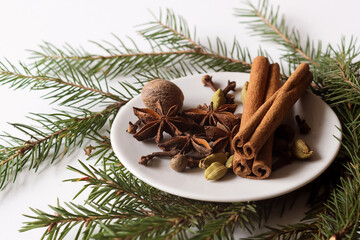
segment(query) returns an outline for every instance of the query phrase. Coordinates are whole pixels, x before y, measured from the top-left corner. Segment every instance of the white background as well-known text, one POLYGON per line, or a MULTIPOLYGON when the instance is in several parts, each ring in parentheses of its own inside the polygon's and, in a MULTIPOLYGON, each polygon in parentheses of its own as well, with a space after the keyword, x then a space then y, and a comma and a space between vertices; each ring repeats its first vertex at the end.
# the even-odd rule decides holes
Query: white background
MULTIPOLYGON (((213 0, 203 1, 186 0, 180 1, 152 0, 126 1, 104 0, 104 1, 86 0, 72 1, 68 0, 58 1, 35 0, 31 1, 21 0, 0 0, 0 21, 1 25, 0 44, 0 56, 2 61, 6 58, 14 63, 21 60, 26 62, 30 54, 26 49, 35 49, 43 41, 48 41, 60 46, 66 42, 76 47, 83 46, 90 51, 95 48, 87 40, 112 40, 111 32, 121 37, 130 36, 136 40, 140 37, 135 33, 134 26, 152 20, 149 10, 157 13, 160 8, 170 8, 185 18, 191 26, 196 25, 198 35, 203 42, 208 35, 212 40, 218 35, 222 40, 231 43, 235 34, 241 45, 249 47, 254 54, 260 45, 270 53, 274 60, 278 60, 278 50, 275 44, 261 42, 259 38, 250 37, 244 25, 239 24, 239 18, 233 16, 234 8, 240 8, 246 5, 242 2, 237 0, 225 1, 217 1, 213 0)), ((11 185, 0 193, 0 227, 1 239, 39 239, 45 229, 35 230, 23 233, 18 232, 24 221, 30 221, 21 214, 31 214, 30 207, 49 211, 48 204, 55 205, 58 198, 60 202, 70 201, 80 188, 79 184, 61 182, 66 179, 79 176, 65 169, 67 165, 78 166, 77 159, 85 159, 83 151, 79 150, 77 154, 71 155, 62 159, 53 165, 47 165, 40 171, 36 173, 25 171, 21 173, 16 183, 11 185)), ((338 44, 342 36, 359 36, 360 28, 359 1, 315 1, 311 0, 295 1, 282 1, 270 1, 274 4, 280 4, 281 10, 290 26, 296 26, 304 38, 308 35, 315 40, 321 39, 324 45, 328 43, 338 44)), ((55 105, 49 106, 49 102, 40 98, 41 93, 24 90, 13 91, 6 86, 0 86, 0 130, 15 134, 19 134, 6 122, 15 122, 20 123, 29 122, 25 117, 29 112, 42 113, 51 112, 55 105)), ((283 219, 273 218, 271 224, 296 222, 302 215, 303 207, 287 213, 283 219)), ((82 198, 74 200, 78 203, 82 203, 82 198)), ((238 236, 243 236, 243 232, 237 231, 238 236)))

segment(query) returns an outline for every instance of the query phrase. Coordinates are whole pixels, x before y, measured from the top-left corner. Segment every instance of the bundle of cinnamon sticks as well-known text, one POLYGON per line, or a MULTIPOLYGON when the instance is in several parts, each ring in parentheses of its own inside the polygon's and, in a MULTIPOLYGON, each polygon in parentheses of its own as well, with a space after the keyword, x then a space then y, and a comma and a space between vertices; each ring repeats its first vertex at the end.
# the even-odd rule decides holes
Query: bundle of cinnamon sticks
POLYGON ((310 73, 308 64, 302 62, 298 67, 284 84, 280 88, 280 71, 278 63, 270 64, 267 58, 260 56, 253 60, 249 83, 245 99, 240 127, 238 132, 232 142, 235 153, 233 161, 233 169, 236 174, 244 178, 263 179, 269 177, 271 172, 272 156, 273 134, 277 127, 281 124, 296 101, 303 95, 310 84, 313 78, 312 74, 310 73))

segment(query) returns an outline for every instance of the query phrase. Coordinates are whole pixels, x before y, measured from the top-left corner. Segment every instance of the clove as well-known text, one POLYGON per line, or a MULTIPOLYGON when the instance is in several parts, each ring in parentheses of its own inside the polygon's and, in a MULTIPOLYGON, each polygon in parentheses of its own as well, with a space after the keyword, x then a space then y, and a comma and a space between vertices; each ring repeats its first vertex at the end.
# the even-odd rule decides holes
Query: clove
POLYGON ((217 89, 214 85, 213 81, 212 80, 212 76, 208 75, 206 75, 202 77, 202 84, 203 82, 204 86, 207 86, 211 88, 214 92, 218 90, 217 89))
POLYGON ((142 156, 139 161, 138 163, 145 166, 147 165, 149 161, 155 157, 159 156, 164 157, 172 157, 179 153, 181 151, 177 149, 174 149, 174 150, 159 152, 154 152, 145 156, 142 156))
MULTIPOLYGON (((229 93, 231 91, 235 91, 236 85, 236 83, 237 82, 228 80, 228 82, 227 86, 223 89, 223 93, 226 100, 226 104, 233 104, 234 102, 235 97, 234 95, 229 93)), ((202 78, 202 83, 206 86, 210 87, 215 93, 218 89, 214 84, 212 80, 212 76, 208 75, 204 75, 202 78)))
POLYGON ((227 85, 223 90, 223 92, 225 96, 231 91, 235 91, 236 86, 236 82, 234 81, 232 81, 228 80, 228 84, 227 85))
POLYGON ((309 133, 311 129, 307 123, 306 123, 305 119, 301 119, 299 115, 296 115, 295 118, 297 123, 299 127, 300 132, 301 134, 305 134, 309 133))

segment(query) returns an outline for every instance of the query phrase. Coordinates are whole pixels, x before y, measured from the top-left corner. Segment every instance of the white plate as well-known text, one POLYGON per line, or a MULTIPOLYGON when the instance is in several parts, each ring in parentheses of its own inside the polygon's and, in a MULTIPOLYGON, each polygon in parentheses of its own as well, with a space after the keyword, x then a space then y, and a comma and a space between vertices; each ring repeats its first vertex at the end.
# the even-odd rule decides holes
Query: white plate
MULTIPOLYGON (((129 121, 135 122, 137 118, 133 113, 133 106, 144 107, 140 96, 136 97, 122 107, 115 119, 111 131, 111 143, 116 155, 125 167, 138 178, 152 186, 169 193, 183 197, 199 200, 221 202, 234 202, 266 199, 282 195, 295 190, 310 182, 320 175, 331 163, 337 154, 341 144, 336 138, 341 139, 340 123, 337 117, 330 107, 318 97, 307 91, 304 96, 296 102, 286 121, 297 129, 294 116, 298 114, 308 122, 312 129, 309 134, 300 136, 314 149, 315 155, 309 161, 296 161, 272 173, 268 179, 258 180, 245 179, 232 174, 227 174, 225 178, 214 182, 205 180, 203 169, 188 169, 184 172, 180 173, 173 171, 170 166, 170 159, 152 159, 150 166, 145 167, 137 163, 140 157, 160 150, 155 143, 147 142, 138 142, 132 135, 125 132, 129 121)), ((189 76, 174 80, 184 93, 184 109, 196 108, 198 104, 209 103, 212 93, 210 88, 203 87, 201 80, 202 75, 189 76)), ((221 73, 211 73, 213 80, 219 87, 224 88, 228 80, 237 81, 236 99, 240 99, 240 89, 249 78, 249 74, 243 73, 233 73, 223 72, 221 73)), ((242 106, 239 102, 237 112, 242 112, 242 106)))

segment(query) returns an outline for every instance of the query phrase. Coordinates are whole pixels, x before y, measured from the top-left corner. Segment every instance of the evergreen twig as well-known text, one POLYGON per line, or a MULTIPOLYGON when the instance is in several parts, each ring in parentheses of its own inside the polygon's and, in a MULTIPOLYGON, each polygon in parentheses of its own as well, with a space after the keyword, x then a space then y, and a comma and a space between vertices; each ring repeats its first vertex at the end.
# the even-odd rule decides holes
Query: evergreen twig
POLYGON ((267 0, 258 1, 258 6, 253 5, 250 1, 246 1, 249 8, 245 9, 236 9, 236 15, 243 18, 242 23, 246 23, 248 28, 253 31, 253 35, 257 35, 269 41, 273 41, 284 47, 286 52, 283 56, 283 58, 294 66, 295 66, 302 62, 308 62, 314 67, 318 67, 320 59, 328 51, 322 52, 322 45, 320 41, 316 45, 307 36, 305 48, 302 45, 300 34, 295 28, 289 29, 284 18, 279 19, 279 8, 275 9, 271 6, 267 0))
POLYGON ((39 123, 44 130, 29 125, 21 124, 11 124, 16 128, 26 134, 31 139, 27 140, 21 139, 8 134, 2 136, 7 142, 12 143, 10 147, 1 146, 0 153, 0 188, 4 188, 11 178, 14 182, 18 173, 25 167, 33 168, 37 170, 43 161, 50 157, 52 163, 58 157, 70 151, 73 146, 81 145, 85 138, 102 128, 109 118, 117 112, 117 110, 126 102, 118 102, 108 106, 102 111, 95 113, 87 112, 83 115, 74 116, 65 113, 57 114, 35 114, 39 118, 34 120, 39 123))

